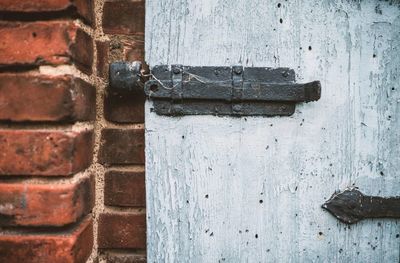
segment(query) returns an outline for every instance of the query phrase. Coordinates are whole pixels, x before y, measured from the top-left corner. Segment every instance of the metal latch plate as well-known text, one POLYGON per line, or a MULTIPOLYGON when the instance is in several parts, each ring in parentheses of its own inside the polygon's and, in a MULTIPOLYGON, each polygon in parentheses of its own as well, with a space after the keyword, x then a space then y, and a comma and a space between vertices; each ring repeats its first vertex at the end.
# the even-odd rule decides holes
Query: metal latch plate
POLYGON ((318 81, 302 84, 295 83, 295 71, 288 68, 280 68, 244 67, 239 66, 229 67, 195 67, 176 65, 169 66, 155 66, 151 72, 151 79, 145 83, 145 94, 154 101, 152 110, 158 114, 171 116, 186 115, 222 115, 245 116, 288 116, 293 114, 295 110, 295 103, 312 101, 320 99, 321 86, 318 81))
POLYGON ((139 62, 115 62, 110 67, 110 87, 119 92, 129 92, 143 90, 143 77, 149 77, 144 86, 144 91, 148 98, 154 101, 152 111, 160 115, 176 116, 183 115, 220 115, 243 116, 288 116, 294 113, 296 103, 315 101, 321 97, 321 86, 319 80, 303 84, 295 83, 295 73, 293 69, 285 68, 250 67, 235 66, 231 67, 197 67, 177 65, 168 66, 164 65, 153 67, 149 75, 143 76, 139 62))

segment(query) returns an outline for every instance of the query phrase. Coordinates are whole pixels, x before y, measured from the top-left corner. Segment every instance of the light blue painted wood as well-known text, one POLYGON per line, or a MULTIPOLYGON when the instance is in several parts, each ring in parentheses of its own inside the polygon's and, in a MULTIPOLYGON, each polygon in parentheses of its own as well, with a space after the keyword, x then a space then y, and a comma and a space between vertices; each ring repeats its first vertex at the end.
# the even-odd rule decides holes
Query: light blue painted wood
POLYGON ((146 162, 148 262, 399 262, 400 246, 400 220, 365 220, 350 227, 339 222, 320 207, 335 191, 353 185, 359 186, 364 194, 387 196, 400 195, 400 12, 398 4, 378 1, 327 1, 199 0, 146 0, 146 61, 153 66, 159 64, 209 65, 219 66, 240 64, 246 66, 290 67, 296 70, 298 82, 320 80, 323 88, 322 99, 317 102, 299 105, 294 116, 279 118, 238 118, 203 116, 172 118, 158 116, 150 111, 151 101, 146 103, 146 162))

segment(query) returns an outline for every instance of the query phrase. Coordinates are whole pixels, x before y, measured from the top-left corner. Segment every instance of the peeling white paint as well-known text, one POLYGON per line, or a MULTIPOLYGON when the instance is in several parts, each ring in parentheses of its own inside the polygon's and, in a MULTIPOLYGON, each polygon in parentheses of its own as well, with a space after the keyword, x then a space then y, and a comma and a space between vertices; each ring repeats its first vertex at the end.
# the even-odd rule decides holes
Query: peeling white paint
POLYGON ((172 64, 222 66, 240 64, 246 66, 290 67, 296 70, 298 81, 320 80, 322 84, 322 98, 317 102, 298 105, 296 113, 292 117, 270 118, 254 117, 240 118, 197 116, 175 118, 161 117, 150 111, 151 101, 146 104, 146 170, 148 233, 148 262, 400 262, 400 220, 365 220, 349 228, 321 209, 321 205, 337 190, 355 184, 367 195, 393 196, 400 195, 400 81, 400 10, 398 4, 378 1, 327 1, 199 0, 146 0, 146 60, 151 65, 172 64))

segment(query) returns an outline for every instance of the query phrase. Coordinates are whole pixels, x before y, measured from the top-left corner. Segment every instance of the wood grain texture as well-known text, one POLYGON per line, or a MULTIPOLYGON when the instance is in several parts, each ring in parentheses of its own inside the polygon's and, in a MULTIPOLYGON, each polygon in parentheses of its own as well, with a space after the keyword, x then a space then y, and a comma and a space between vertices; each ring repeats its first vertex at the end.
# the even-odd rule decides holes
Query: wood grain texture
POLYGON ((146 162, 148 262, 399 262, 400 246, 400 221, 395 219, 374 219, 364 220, 350 227, 339 222, 320 207, 333 192, 354 185, 360 187, 365 195, 398 196, 400 192, 400 84, 400 12, 398 2, 358 1, 327 1, 199 0, 146 0, 146 60, 152 66, 159 64, 181 64, 195 66, 231 66, 237 64, 245 66, 288 67, 296 70, 298 82, 321 80, 323 97, 317 102, 298 105, 294 116, 267 118, 260 117, 236 118, 207 116, 161 117, 151 112, 152 102, 146 104, 146 162))

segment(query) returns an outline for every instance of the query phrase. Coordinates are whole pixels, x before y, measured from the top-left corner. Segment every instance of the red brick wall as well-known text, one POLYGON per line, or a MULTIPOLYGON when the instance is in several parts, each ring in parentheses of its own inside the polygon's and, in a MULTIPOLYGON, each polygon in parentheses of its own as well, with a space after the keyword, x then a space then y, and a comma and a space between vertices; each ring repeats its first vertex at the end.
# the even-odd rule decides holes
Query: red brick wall
MULTIPOLYGON (((122 94, 114 93, 106 88, 103 107, 104 117, 104 125, 100 135, 100 146, 97 158, 98 162, 105 168, 101 191, 103 191, 102 200, 103 209, 98 216, 98 231, 97 242, 100 254, 99 259, 108 262, 145 262, 145 253, 146 245, 144 167, 144 93, 122 94)), ((108 71, 108 63, 115 61, 144 61, 144 0, 105 0, 102 8, 101 27, 102 39, 96 42, 98 60, 96 67, 98 73, 106 82, 108 71)))
POLYGON ((28 1, 0 0, 0 229, 0 262, 146 262, 144 163, 144 93, 123 95, 109 91, 107 85, 109 62, 121 60, 144 60, 144 0, 32 0, 28 1))

